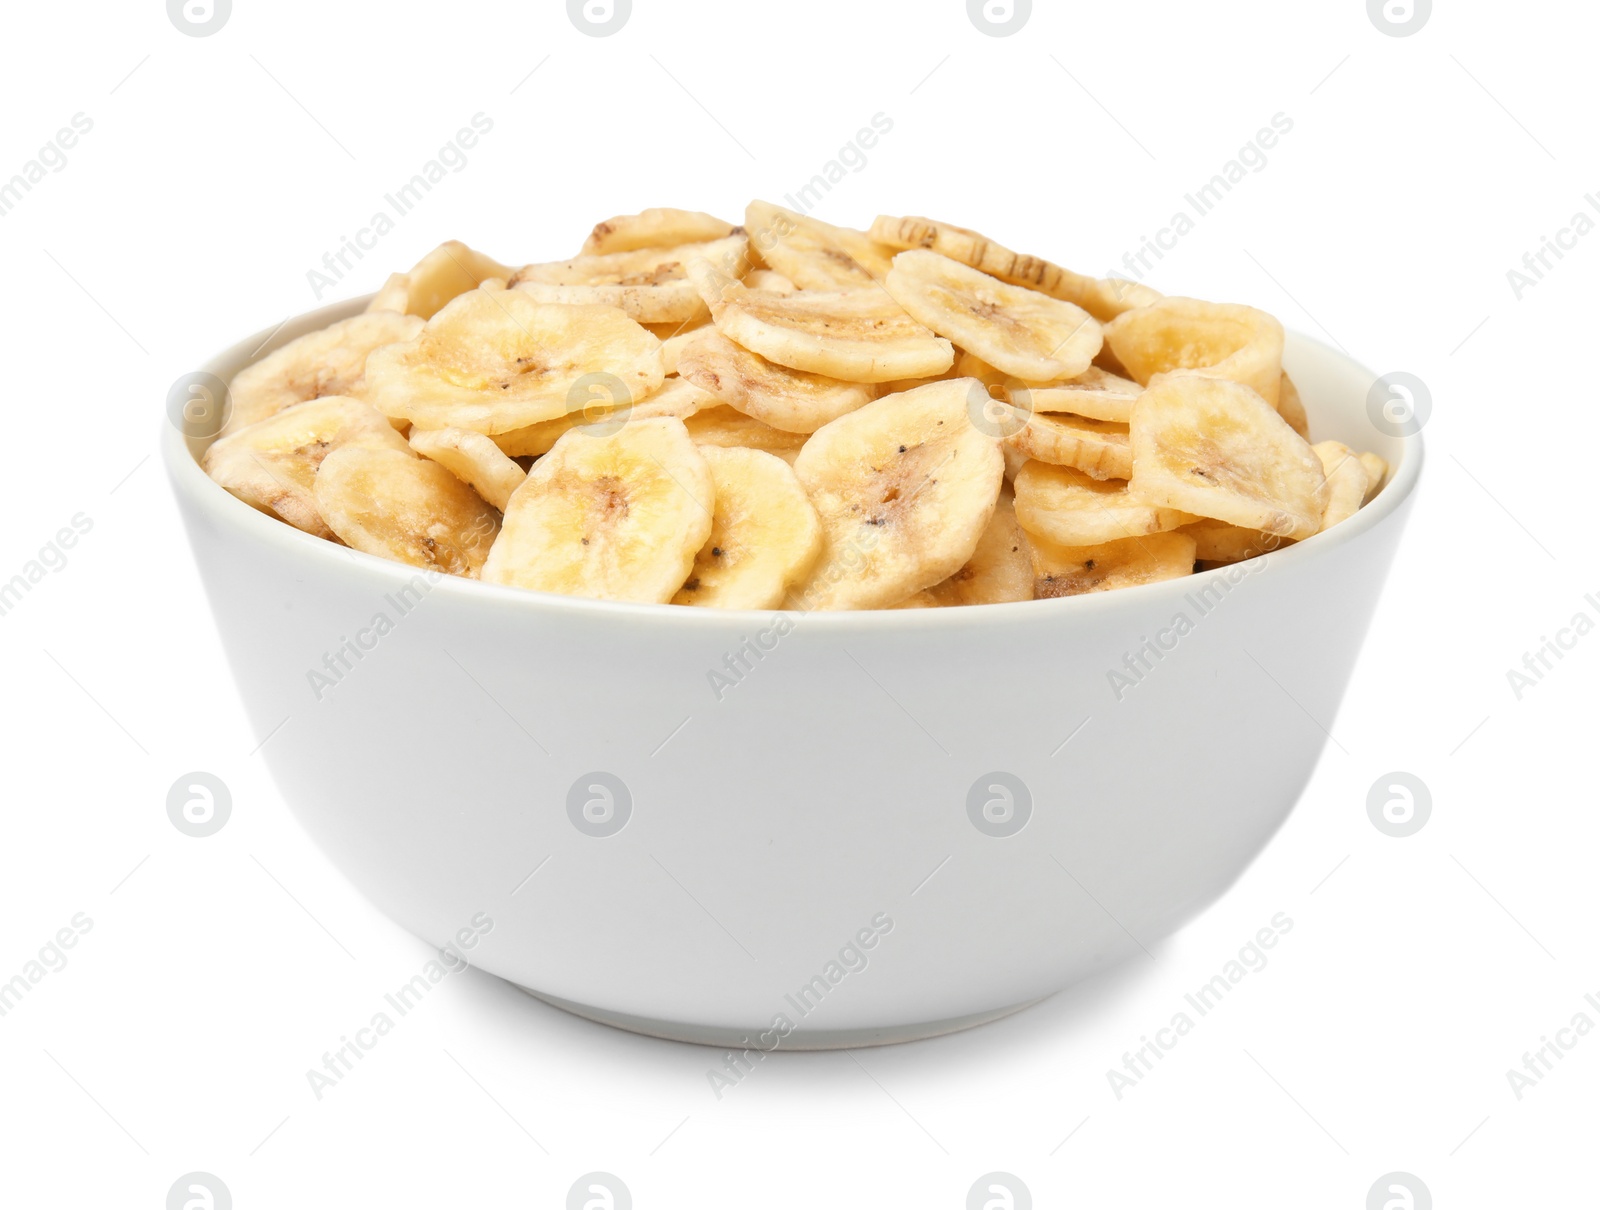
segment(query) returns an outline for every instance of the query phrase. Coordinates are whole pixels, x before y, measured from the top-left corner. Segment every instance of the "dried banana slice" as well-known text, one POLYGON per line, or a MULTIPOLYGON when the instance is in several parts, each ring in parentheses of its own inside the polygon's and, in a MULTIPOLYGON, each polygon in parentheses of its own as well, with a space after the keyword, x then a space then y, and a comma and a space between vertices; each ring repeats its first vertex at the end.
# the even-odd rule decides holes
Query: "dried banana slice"
POLYGON ((731 609, 771 609, 779 606, 788 588, 808 572, 821 550, 822 532, 816 514, 789 465, 775 456, 755 450, 701 446, 698 451, 710 470, 716 496, 711 534, 696 556, 688 578, 672 599, 674 604, 731 609))
POLYGON ((467 578, 477 578, 499 530, 499 515, 469 486, 439 464, 404 451, 347 444, 327 454, 317 472, 314 487, 316 502, 330 529, 349 546, 366 553, 467 578))
POLYGON ((1300 540, 1318 532, 1329 493, 1319 456, 1255 391, 1238 383, 1197 374, 1167 374, 1143 393, 1135 406, 1131 427, 1133 457, 1132 490, 1149 502, 1300 540))
POLYGON ((1368 475, 1368 488, 1362 502, 1367 503, 1382 487, 1388 474, 1388 465, 1384 459, 1375 453, 1365 452, 1358 455, 1368 475))
POLYGON ((404 276, 406 284, 405 313, 428 320, 453 299, 480 286, 486 280, 510 278, 514 270, 458 241, 447 241, 428 254, 404 276))
POLYGON ((885 607, 892 610, 909 609, 936 608, 941 607, 941 603, 935 596, 932 590, 923 590, 893 605, 885 607))
POLYGON ((1118 317, 1105 327, 1105 339, 1114 354, 1135 380, 1148 385, 1157 374, 1183 370, 1206 376, 1240 383, 1253 389, 1276 408, 1282 379, 1283 327, 1273 316, 1250 307, 1169 297, 1118 317))
POLYGON ((1213 565, 1227 565, 1259 556, 1292 544, 1290 540, 1278 536, 1209 519, 1203 519, 1184 526, 1181 531, 1196 540, 1196 561, 1213 565))
POLYGON ((821 428, 805 443, 794 467, 821 519, 825 534, 825 550, 805 584, 792 595, 803 609, 869 609, 890 606, 957 573, 972 557, 997 503, 1004 468, 997 441, 969 422, 968 402, 975 380, 956 379, 881 398, 821 428))
POLYGON ((599 391, 591 383, 586 393, 591 396, 581 407, 567 415, 493 436, 492 440, 503 453, 511 457, 536 456, 546 454, 561 436, 571 429, 593 425, 613 428, 628 421, 664 417, 686 419, 702 408, 719 407, 719 400, 680 377, 665 379, 661 388, 640 403, 632 405, 612 403, 608 395, 599 391))
POLYGON ((409 277, 403 273, 393 273, 387 278, 383 287, 374 295, 365 308, 366 312, 385 311, 406 314, 409 301, 409 277))
POLYGON ((690 273, 710 309, 717 329, 739 345, 783 366, 849 381, 872 383, 940 374, 952 366, 955 357, 950 343, 915 321, 880 288, 842 292, 803 291, 786 296, 750 290, 702 262, 691 262, 690 273))
POLYGON ((713 399, 711 403, 685 419, 686 428, 697 445, 731 448, 750 448, 773 454, 792 464, 808 435, 782 431, 713 399))
POLYGON ((524 266, 509 279, 508 285, 544 303, 610 305, 618 308, 639 323, 685 323, 703 313, 703 303, 686 273, 686 261, 692 257, 708 260, 727 274, 743 271, 748 240, 741 234, 708 243, 694 243, 671 248, 648 248, 596 256, 581 256, 568 261, 524 266))
POLYGON ((1092 365, 1087 371, 1064 382, 1038 385, 1012 379, 1006 381, 1006 396, 1010 402, 1030 412, 1069 413, 1092 419, 1127 424, 1134 402, 1143 389, 1140 384, 1092 365))
POLYGON ((580 250, 580 256, 597 256, 649 248, 670 248, 722 239, 734 232, 734 225, 706 213, 673 208, 649 208, 637 214, 617 216, 596 224, 580 250))
POLYGON ((1161 297, 1156 290, 1124 279, 1097 279, 1081 275, 1036 257, 1018 254, 968 229, 924 218, 878 216, 868 233, 871 239, 894 249, 928 249, 1011 284, 1024 286, 1078 306, 1103 323, 1128 310, 1154 302, 1161 297))
POLYGON ((633 422, 603 436, 581 428, 565 434, 533 468, 508 504, 502 530, 483 569, 483 580, 539 591, 615 601, 667 603, 684 583, 713 526, 714 492, 711 473, 679 419, 658 418, 633 422))
POLYGON ((1326 504, 1323 511, 1319 532, 1324 531, 1355 514, 1361 508, 1369 486, 1369 475, 1359 456, 1340 442, 1330 440, 1317 443, 1311 447, 1321 461, 1328 487, 1326 504))
POLYGON ((734 343, 714 327, 698 330, 678 352, 677 374, 732 407, 775 428, 797 433, 809 433, 873 400, 873 390, 869 385, 842 381, 776 364, 734 343))
POLYGON ((663 382, 659 340, 619 311, 605 306, 539 304, 521 291, 471 290, 450 302, 409 342, 387 346, 368 358, 365 395, 383 412, 427 428, 463 427, 492 436, 566 414, 583 382, 604 382, 617 399, 644 399, 663 382))
POLYGON ((1127 483, 1119 480, 1099 481, 1076 469, 1029 460, 1015 476, 1016 519, 1027 532, 1066 546, 1088 546, 1110 541, 1171 530, 1200 519, 1191 513, 1147 504, 1131 491, 1127 483))
POLYGON ((1003 484, 997 505, 970 559, 956 573, 926 591, 928 603, 943 606, 989 604, 1033 600, 1034 575, 1029 541, 1018 520, 1011 488, 1003 484))
POLYGON ((1310 441, 1308 419, 1299 392, 1285 372, 1279 378, 1279 393, 1276 405, 1278 412, 1303 439, 1310 441))
POLYGON ((1020 409, 1009 407, 1009 419, 1001 422, 1001 432, 1007 445, 1026 457, 1055 465, 1073 467, 1095 479, 1128 479, 1133 471, 1129 426, 1072 415, 1027 414, 1020 409))
POLYGON ((213 442, 203 457, 202 466, 213 479, 236 497, 309 533, 330 539, 335 536, 325 523, 312 491, 320 463, 332 451, 346 444, 397 451, 411 457, 409 447, 384 416, 360 400, 338 396, 327 396, 296 404, 213 442))
POLYGON ((865 233, 838 227, 759 200, 748 205, 744 225, 765 266, 788 278, 800 290, 840 291, 873 287, 889 271, 891 253, 873 242, 865 233))
POLYGON ((742 278, 742 282, 747 288, 785 295, 797 292, 798 288, 790 279, 770 269, 753 269, 742 278))
POLYGON ((1012 285, 930 250, 901 251, 884 280, 884 288, 915 320, 1002 371, 1032 381, 1047 382, 1074 377, 1088 369, 1102 342, 1101 327, 1087 312, 1073 304, 1024 287, 1012 285))
POLYGON ((231 410, 222 432, 228 434, 256 423, 292 405, 321 396, 361 396, 364 390, 364 370, 369 353, 380 347, 413 339, 422 329, 423 320, 389 311, 373 311, 354 316, 294 340, 237 373, 228 387, 231 410))
POLYGON ((458 428, 446 428, 435 430, 412 429, 409 438, 410 447, 417 453, 436 462, 478 491, 481 497, 496 508, 503 511, 511 494, 525 478, 524 470, 498 447, 493 439, 474 431, 458 428))
POLYGON ((1112 590, 1192 575, 1195 561, 1195 541, 1187 534, 1174 531, 1122 539, 1088 546, 1064 546, 1035 536, 1032 544, 1035 572, 1035 596, 1042 599, 1112 590))

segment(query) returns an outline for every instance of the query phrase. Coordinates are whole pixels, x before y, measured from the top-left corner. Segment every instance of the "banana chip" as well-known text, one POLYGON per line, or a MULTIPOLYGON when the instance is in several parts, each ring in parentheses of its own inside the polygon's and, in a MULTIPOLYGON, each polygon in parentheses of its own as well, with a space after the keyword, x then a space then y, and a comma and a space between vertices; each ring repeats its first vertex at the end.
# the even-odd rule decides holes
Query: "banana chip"
POLYGON ((597 383, 621 403, 649 396, 663 381, 659 341, 619 311, 605 306, 539 304, 518 290, 488 291, 478 289, 460 295, 440 310, 410 342, 387 345, 368 358, 365 394, 380 411, 426 428, 463 427, 492 436, 566 414, 576 394, 597 383))
POLYGON ((671 248, 723 239, 735 231, 732 225, 707 213, 671 208, 651 208, 634 215, 617 216, 596 224, 580 250, 580 256, 596 256, 648 248, 671 248))
POLYGON ((773 427, 794 433, 809 433, 873 400, 873 389, 868 385, 837 380, 776 364, 737 345, 713 327, 698 331, 678 350, 677 369, 680 376, 738 410, 773 427))
POLYGON ((447 428, 436 430, 411 430, 408 442, 413 451, 439 464, 475 489, 483 499, 502 511, 512 493, 525 477, 523 469, 498 447, 494 440, 482 434, 459 428, 447 428))
POLYGON ((908 250, 897 255, 883 286, 913 319, 1006 373, 1036 381, 1048 382, 1077 376, 1089 368, 1102 343, 1101 326, 1081 308, 1030 289, 1009 284, 930 250, 908 250))
POLYGON ((1375 453, 1363 452, 1358 456, 1368 474, 1368 489, 1363 499, 1363 505, 1380 491, 1388 474, 1388 466, 1385 460, 1375 453))
MULTIPOLYGON (((447 241, 428 254, 403 277, 406 292, 405 313, 428 320, 451 300, 466 292, 477 288, 487 280, 503 280, 512 276, 513 270, 458 241, 447 241)), ((396 285, 392 277, 383 294, 387 295, 396 285)))
POLYGON ((693 442, 699 445, 727 448, 748 448, 773 454, 792 464, 808 435, 780 430, 713 399, 712 403, 684 419, 693 442))
POLYGON ((839 291, 871 288, 885 276, 890 266, 890 252, 874 243, 865 233, 834 226, 762 201, 752 201, 746 209, 745 228, 764 265, 782 275, 801 290, 839 291))
POLYGON ((1231 381, 1194 374, 1168 374, 1144 392, 1135 405, 1131 427, 1133 459, 1131 489, 1149 502, 1299 540, 1319 531, 1329 492, 1319 455, 1254 390, 1231 381))
POLYGON ((1124 588, 1187 576, 1195 570, 1195 539, 1181 532, 1164 532, 1085 546, 1066 546, 1035 537, 1032 544, 1035 573, 1035 596, 1043 599, 1124 588))
POLYGON ((825 535, 824 551, 808 581, 792 595, 798 607, 806 609, 875 608, 892 605, 955 574, 972 558, 999 496, 1004 464, 997 441, 969 421, 968 400, 975 380, 957 379, 882 398, 819 429, 804 445, 793 468, 819 514, 825 535))
POLYGON ((1007 445, 1025 457, 1060 466, 1072 467, 1095 479, 1128 479, 1133 471, 1129 426, 1071 415, 1027 414, 1020 409, 1010 408, 1010 419, 1000 421, 1007 445))
POLYGON ((527 292, 539 302, 557 304, 598 304, 616 307, 639 323, 686 323, 704 311, 703 304, 686 272, 689 258, 703 258, 729 274, 744 269, 747 240, 742 234, 708 243, 694 243, 671 248, 644 248, 632 251, 578 257, 568 261, 524 266, 508 280, 509 287, 527 292))
POLYGON ((1210 565, 1226 565, 1256 557, 1293 544, 1289 539, 1215 520, 1204 519, 1182 526, 1181 531, 1196 541, 1196 561, 1210 565))
POLYGON ((711 534, 696 556, 687 580, 672 599, 674 604, 731 609, 769 609, 779 607, 789 587, 807 572, 821 551, 822 531, 816 514, 789 465, 775 456, 752 449, 703 446, 698 449, 710 470, 716 498, 711 534))
POLYGON ((1309 428, 1308 419, 1298 391, 1286 373, 1280 375, 1279 386, 1279 393, 1276 405, 1279 413, 1302 438, 1309 441, 1309 428))
POLYGON ((1280 393, 1284 336, 1282 325, 1269 314, 1244 306, 1203 302, 1170 296, 1117 317, 1105 329, 1105 340, 1117 358, 1137 382, 1149 385, 1156 375, 1180 370, 1235 382, 1253 389, 1276 408, 1280 393))
POLYGON ((949 606, 1006 603, 1033 599, 1034 574, 1029 540, 1019 524, 1010 487, 1003 484, 997 505, 971 557, 957 572, 921 594, 929 605, 949 606))
POLYGON ((1321 462, 1327 483, 1327 500, 1322 516, 1320 530, 1326 530, 1355 514, 1361 507, 1370 485, 1369 475, 1359 456, 1340 442, 1330 440, 1317 443, 1311 447, 1321 462))
POLYGON ((347 444, 411 454, 406 442, 380 413, 358 399, 329 395, 294 405, 212 443, 201 463, 211 477, 238 498, 305 531, 327 539, 335 535, 325 522, 312 490, 320 464, 329 453, 347 444))
POLYGON ((222 431, 224 435, 243 429, 292 405, 323 396, 361 397, 364 391, 365 367, 369 354, 377 348, 415 338, 424 325, 421 319, 388 311, 371 311, 336 323, 293 340, 236 374, 229 386, 231 409, 222 431))
POLYGON ((330 529, 349 546, 360 551, 423 568, 471 578, 477 578, 499 530, 499 515, 469 486, 439 464, 404 451, 347 444, 329 453, 321 462, 314 484, 315 500, 330 529))
POLYGON ((1120 480, 1097 480, 1074 468, 1029 460, 1015 476, 1016 518, 1026 532, 1064 546, 1086 546, 1175 529, 1200 519, 1192 514, 1145 503, 1120 480))
POLYGON ((691 574, 696 554, 711 535, 715 497, 711 472, 679 419, 658 418, 633 422, 603 436, 580 428, 567 433, 538 461, 508 503, 502 529, 483 569, 483 580, 538 591, 616 601, 667 604, 691 574))
POLYGON ((1065 382, 1040 385, 1009 378, 1004 385, 1005 394, 1009 401, 1029 412, 1068 413, 1091 419, 1126 424, 1131 416, 1133 404, 1143 389, 1140 384, 1094 366, 1065 382))
POLYGON ((608 393, 598 390, 575 393, 575 409, 562 417, 494 435, 491 439, 503 453, 511 457, 536 456, 547 453, 559 438, 571 429, 596 425, 614 428, 631 420, 670 417, 686 420, 701 409, 720 406, 716 398, 682 378, 667 378, 660 389, 638 404, 614 403, 608 393), (584 394, 590 395, 579 406, 576 399, 584 394))

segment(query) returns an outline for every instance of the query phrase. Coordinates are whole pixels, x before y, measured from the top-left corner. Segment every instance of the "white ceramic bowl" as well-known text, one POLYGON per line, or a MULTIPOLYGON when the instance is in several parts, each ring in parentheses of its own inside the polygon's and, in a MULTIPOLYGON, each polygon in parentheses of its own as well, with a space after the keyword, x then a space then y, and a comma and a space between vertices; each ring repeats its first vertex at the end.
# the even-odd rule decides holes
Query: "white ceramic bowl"
MULTIPOLYGON (((377 906, 410 931, 566 1009, 628 1029, 715 1045, 825 1047, 905 1040, 983 1022, 1038 1000, 1166 935, 1215 898, 1242 872, 1294 805, 1322 750, 1408 511, 1422 458, 1421 440, 1376 432, 1366 409, 1374 374, 1320 344, 1292 336, 1285 357, 1319 435, 1383 454, 1393 471, 1377 500, 1332 531, 1230 570, 1110 593, 1008 605, 912 611, 780 615, 590 602, 420 573, 310 537, 239 502, 209 480, 193 460, 205 444, 164 428, 164 456, 240 692, 283 796, 320 847, 377 906)), ((356 299, 244 341, 203 368, 225 380, 255 355, 360 309, 356 299)))

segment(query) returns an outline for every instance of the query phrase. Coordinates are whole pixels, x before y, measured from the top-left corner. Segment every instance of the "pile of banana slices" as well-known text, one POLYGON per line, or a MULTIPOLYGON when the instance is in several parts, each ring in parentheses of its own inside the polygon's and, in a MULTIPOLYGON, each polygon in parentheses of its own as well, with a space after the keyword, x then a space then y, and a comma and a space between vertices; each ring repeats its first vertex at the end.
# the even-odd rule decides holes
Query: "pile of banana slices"
POLYGON ((235 375, 224 429, 203 457, 206 472, 237 498, 308 533, 413 566, 532 590, 607 600, 744 609, 887 609, 1013 602, 1120 588, 1241 561, 1318 533, 1355 513, 1385 481, 1385 461, 1329 440, 1310 444, 1304 409, 1282 366, 1283 327, 1255 308, 1162 296, 1140 283, 1082 276, 959 227, 915 217, 880 217, 864 233, 755 201, 739 227, 704 213, 659 208, 599 223, 574 259, 511 268, 454 241, 440 246, 407 273, 393 275, 364 312, 290 342, 235 375))

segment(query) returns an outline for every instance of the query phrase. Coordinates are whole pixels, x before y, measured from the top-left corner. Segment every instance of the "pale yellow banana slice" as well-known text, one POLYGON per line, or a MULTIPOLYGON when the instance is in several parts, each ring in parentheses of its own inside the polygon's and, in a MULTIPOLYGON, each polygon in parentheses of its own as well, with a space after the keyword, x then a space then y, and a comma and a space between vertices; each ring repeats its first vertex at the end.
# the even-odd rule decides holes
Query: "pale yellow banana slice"
MULTIPOLYGON (((404 276, 406 284, 406 313, 427 320, 453 299, 480 286, 484 281, 509 278, 514 270, 458 241, 447 241, 428 254, 404 276)), ((395 281, 392 277, 384 292, 391 289, 395 281)))
POLYGON ((842 380, 871 383, 940 374, 954 363, 952 344, 915 321, 879 287, 845 292, 802 291, 786 296, 751 290, 701 262, 691 262, 690 273, 711 311, 716 327, 732 341, 778 364, 842 380))
POLYGON ((347 444, 329 453, 322 461, 313 486, 317 505, 331 530, 348 546, 372 555, 467 578, 477 578, 499 530, 499 514, 468 485, 437 462, 402 451, 347 444))
POLYGON ((883 286, 913 319, 1008 374, 1042 383, 1074 377, 1088 369, 1103 340, 1099 323, 1076 305, 1027 288, 1010 284, 925 248, 897 254, 883 286))
POLYGON ((1138 383, 1092 366, 1081 374, 1064 382, 1039 385, 1013 379, 1006 380, 1006 396, 1010 402, 1030 412, 1069 413, 1092 419, 1127 424, 1134 402, 1143 389, 1138 383))
POLYGON ((534 467, 508 504, 502 529, 482 573, 485 581, 545 592, 617 601, 667 603, 690 574, 697 553, 712 533, 714 501, 712 474, 679 419, 657 418, 629 423, 602 437, 582 428, 566 433, 534 467))
POLYGON ((1012 284, 1027 287, 1078 306, 1103 323, 1126 311, 1148 304, 1161 297, 1154 289, 1124 279, 1097 279, 1081 275, 1036 257, 1018 254, 968 229, 924 218, 878 216, 868 234, 871 239, 892 249, 927 249, 1012 284))
POLYGON ((1283 327, 1273 316, 1250 307, 1170 297, 1123 314, 1106 326, 1105 338, 1113 353, 1136 381, 1148 385, 1156 375, 1181 370, 1240 383, 1253 389, 1276 408, 1282 379, 1283 327))
POLYGON ((1319 530, 1329 491, 1319 456, 1256 391, 1233 381, 1186 373, 1166 374, 1140 396, 1132 414, 1132 491, 1152 503, 1295 539, 1307 538, 1319 530))
POLYGON ((953 371, 950 376, 975 378, 982 382, 994 398, 1007 399, 1006 385, 1010 377, 1003 371, 992 365, 971 351, 962 349, 957 357, 953 371))
POLYGON ((1019 524, 1010 486, 1002 485, 997 505, 971 557, 956 573, 926 591, 928 603, 943 606, 990 604, 1032 600, 1034 579, 1029 539, 1019 524))
POLYGON ((1195 540, 1184 532, 1172 531, 1084 546, 1065 546, 1034 536, 1032 543, 1035 572, 1035 596, 1040 599, 1107 591, 1187 576, 1195 570, 1195 540))
POLYGON ((1368 475, 1368 488, 1362 503, 1369 501, 1383 487, 1388 471, 1388 465, 1384 459, 1375 453, 1363 452, 1359 456, 1361 462, 1368 475))
POLYGON ((731 341, 713 326, 696 332, 679 350, 676 364, 678 375, 747 415, 787 432, 811 433, 823 425, 872 401, 873 391, 869 385, 842 381, 773 363, 731 341))
POLYGON ((1290 540, 1260 531, 1232 525, 1226 522, 1208 519, 1203 519, 1183 526, 1181 531, 1196 540, 1196 561, 1212 565, 1228 565, 1261 555, 1293 544, 1290 540))
POLYGON ((365 394, 383 413, 429 428, 462 427, 493 435, 567 414, 577 391, 577 407, 587 402, 587 386, 599 383, 618 401, 643 399, 659 387, 663 378, 659 341, 620 311, 606 306, 567 306, 539 303, 520 291, 470 290, 450 302, 409 342, 389 345, 368 358, 365 394))
POLYGON ((1310 441, 1308 419, 1298 390, 1285 372, 1280 378, 1279 393, 1276 405, 1278 412, 1303 439, 1310 441))
POLYGON ((1119 480, 1097 480, 1076 469, 1029 460, 1015 476, 1016 519, 1027 532, 1066 546, 1085 546, 1174 529, 1199 519, 1191 513, 1147 504, 1130 491, 1127 483, 1119 480))
POLYGON ((580 250, 580 256, 596 256, 648 248, 671 248, 689 244, 708 242, 726 237, 734 231, 733 225, 706 213, 672 208, 649 208, 637 214, 617 216, 596 224, 580 250))
POLYGON ((785 276, 770 269, 753 269, 742 278, 742 282, 747 288, 779 294, 792 294, 799 290, 797 286, 785 276))
POLYGON ((684 419, 687 428, 695 444, 725 448, 750 448, 773 454, 792 464, 809 435, 782 431, 717 401, 713 397, 712 403, 684 419))
POLYGON ((719 408, 719 401, 713 396, 681 378, 667 378, 658 390, 637 405, 613 404, 606 394, 590 389, 591 398, 568 415, 492 436, 492 442, 509 457, 536 456, 546 454, 561 436, 571 429, 589 426, 603 426, 609 430, 629 421, 663 417, 686 419, 702 408, 719 408))
POLYGON ((397 451, 410 458, 409 447, 384 416, 360 400, 338 396, 326 396, 292 405, 214 442, 204 454, 201 465, 214 480, 238 498, 309 533, 328 539, 334 536, 324 520, 312 491, 318 468, 327 454, 346 444, 397 451))
POLYGON ((794 469, 822 520, 825 548, 809 578, 790 598, 802 609, 869 609, 890 606, 957 573, 971 558, 996 506, 1004 469, 998 442, 969 421, 968 401, 976 380, 956 379, 881 398, 817 430, 801 450, 794 469))
POLYGON ((871 287, 883 278, 890 266, 890 252, 859 231, 838 227, 759 200, 747 206, 744 226, 764 265, 788 278, 800 290, 839 291, 871 287))
POLYGON ((474 431, 458 428, 423 430, 413 428, 409 436, 410 447, 417 453, 436 462, 478 491, 481 497, 496 508, 503 511, 511 494, 525 478, 524 470, 495 444, 495 440, 474 431))
POLYGON ((817 516, 792 469, 783 460, 758 450, 704 445, 698 449, 710 470, 716 497, 711 534, 695 557, 689 576, 672 600, 674 604, 731 609, 771 609, 780 606, 788 588, 808 572, 821 550, 822 532, 817 516))
POLYGON ((1311 447, 1321 462, 1327 483, 1327 499, 1323 512, 1319 532, 1324 531, 1355 514, 1361 508, 1369 486, 1369 475, 1359 456, 1340 442, 1330 440, 1317 443, 1311 447))
POLYGON ((528 265, 517 271, 508 284, 541 302, 567 304, 600 304, 616 307, 640 323, 685 323, 703 312, 704 306, 685 269, 689 257, 706 259, 728 273, 743 272, 747 239, 741 234, 708 243, 694 243, 671 248, 648 248, 595 256, 581 256, 568 261, 528 265))
POLYGON ((294 340, 237 373, 229 386, 230 413, 222 431, 225 435, 245 428, 289 406, 321 396, 361 396, 364 392, 364 370, 369 354, 377 348, 412 339, 422 330, 422 320, 389 311, 374 311, 351 317, 294 340))
POLYGON ((1097 480, 1130 478, 1133 468, 1129 426, 1066 414, 1028 414, 1020 409, 1009 407, 1010 419, 1002 421, 1000 431, 1007 445, 1029 458, 1055 465, 1072 467, 1097 480))
POLYGON ((388 311, 405 315, 409 302, 409 277, 403 273, 393 273, 386 280, 384 285, 373 297, 366 306, 365 311, 388 311))

